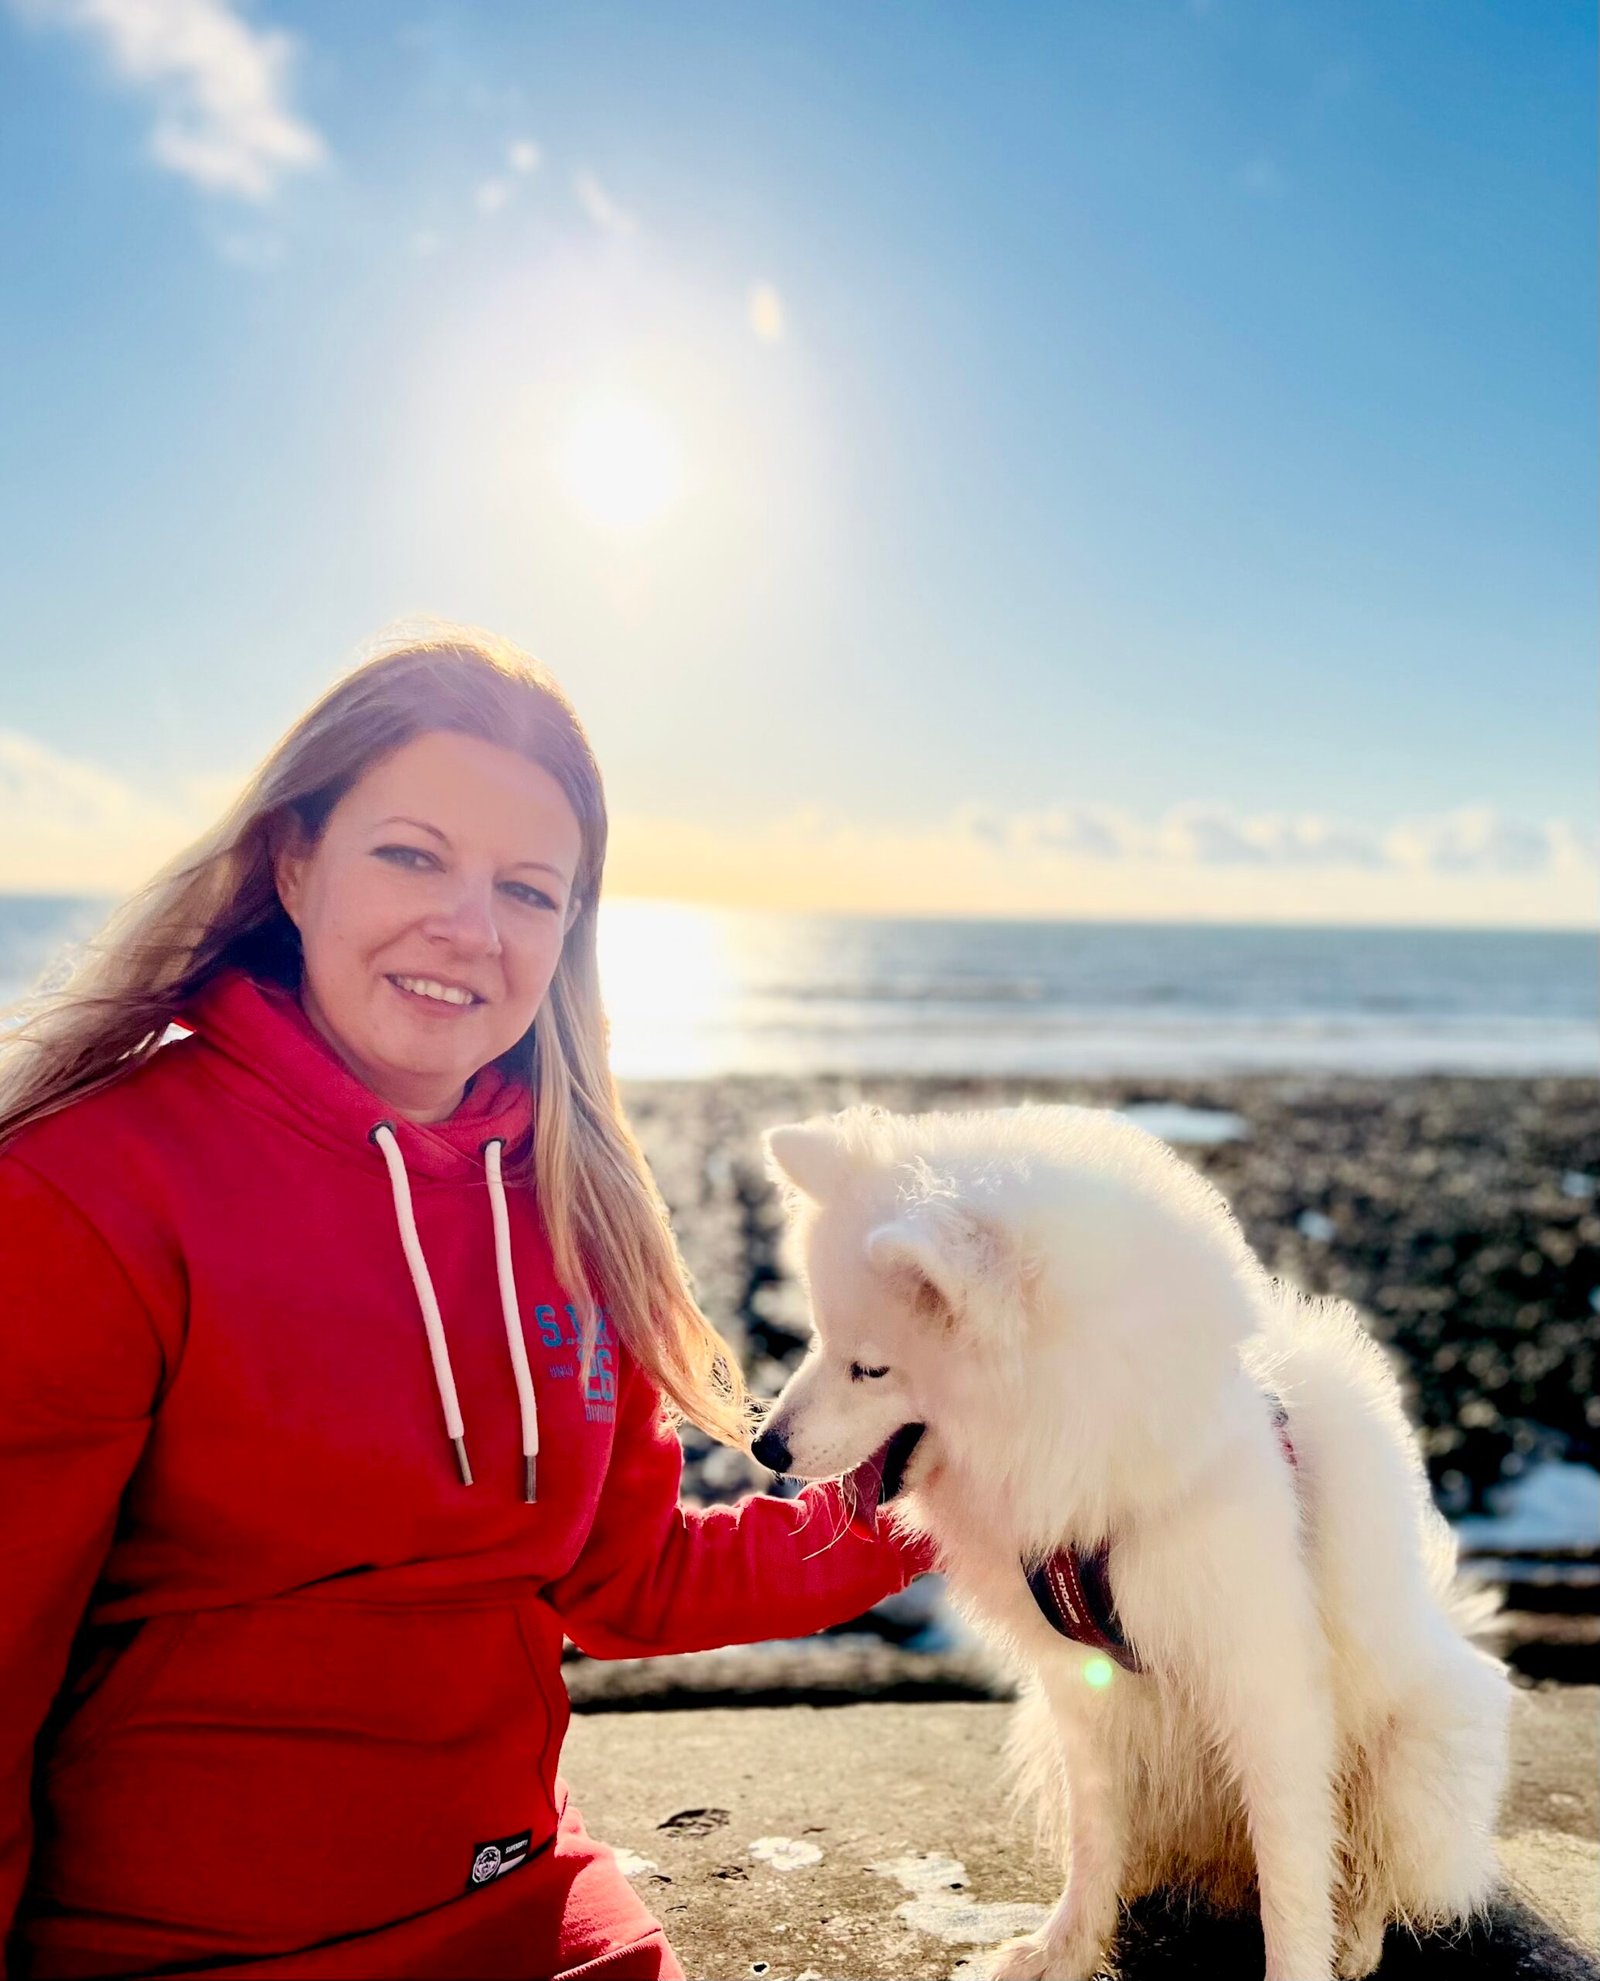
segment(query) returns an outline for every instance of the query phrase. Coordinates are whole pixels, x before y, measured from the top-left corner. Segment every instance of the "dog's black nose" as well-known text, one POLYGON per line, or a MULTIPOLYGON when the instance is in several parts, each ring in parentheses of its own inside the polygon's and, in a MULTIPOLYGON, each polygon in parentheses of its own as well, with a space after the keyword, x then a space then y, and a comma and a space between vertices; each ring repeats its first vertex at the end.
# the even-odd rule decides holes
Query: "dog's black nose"
POLYGON ((753 1454, 759 1463, 775 1473, 781 1474, 787 1471, 791 1462, 791 1456, 786 1443, 776 1432, 768 1428, 754 1442, 752 1448, 753 1454))

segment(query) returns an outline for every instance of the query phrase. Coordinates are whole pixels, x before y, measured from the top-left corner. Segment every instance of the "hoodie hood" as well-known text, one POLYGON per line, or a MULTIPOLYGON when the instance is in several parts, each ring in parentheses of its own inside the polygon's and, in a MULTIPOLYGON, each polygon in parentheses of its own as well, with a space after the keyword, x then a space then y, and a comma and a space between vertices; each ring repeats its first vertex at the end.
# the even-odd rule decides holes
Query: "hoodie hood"
POLYGON ((476 1073, 460 1106, 444 1121, 426 1125, 408 1121, 355 1077, 309 1021, 292 991, 260 982, 239 970, 215 978, 178 1020, 207 1048, 213 1070, 243 1103, 291 1120, 299 1133, 369 1169, 379 1159, 369 1137, 380 1123, 389 1123, 407 1171, 413 1176, 463 1180, 484 1174, 484 1148, 490 1141, 502 1142, 508 1169, 531 1152, 533 1113, 531 1088, 492 1064, 476 1073))

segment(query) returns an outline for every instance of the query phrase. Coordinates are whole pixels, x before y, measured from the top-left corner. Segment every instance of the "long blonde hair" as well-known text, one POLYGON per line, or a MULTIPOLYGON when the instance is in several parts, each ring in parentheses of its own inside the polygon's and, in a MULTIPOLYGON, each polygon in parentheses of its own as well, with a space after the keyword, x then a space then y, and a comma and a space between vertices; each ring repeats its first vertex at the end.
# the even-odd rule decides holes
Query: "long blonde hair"
POLYGON ((499 1062, 532 1082, 535 1100, 534 1177, 558 1275, 585 1312, 591 1342, 601 1291, 624 1343, 675 1409, 713 1436, 742 1447, 749 1439, 749 1406, 735 1359, 697 1306, 658 1191, 623 1113, 609 1062, 596 956, 597 915, 608 823, 600 774, 578 719, 555 681, 526 655, 479 633, 452 628, 382 650, 341 679, 281 738, 222 821, 116 913, 61 986, 25 1001, 0 1045, 0 1139, 114 1083, 157 1051, 168 1027, 214 977, 231 968, 297 986, 300 940, 277 895, 272 857, 291 829, 315 840, 337 802, 373 765, 419 734, 447 729, 517 750, 557 778, 581 825, 582 848, 573 890, 580 900, 551 987, 531 1032, 499 1062))

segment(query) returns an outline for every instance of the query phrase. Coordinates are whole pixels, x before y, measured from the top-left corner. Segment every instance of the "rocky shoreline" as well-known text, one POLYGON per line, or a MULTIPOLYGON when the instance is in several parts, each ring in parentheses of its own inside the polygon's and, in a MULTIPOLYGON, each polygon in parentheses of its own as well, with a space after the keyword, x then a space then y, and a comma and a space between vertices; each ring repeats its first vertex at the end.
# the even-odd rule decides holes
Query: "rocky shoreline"
MULTIPOLYGON (((1170 1105, 1237 1116, 1242 1132, 1212 1145, 1178 1145, 1224 1191, 1267 1267, 1309 1290, 1351 1298, 1407 1367, 1436 1497, 1451 1516, 1482 1510, 1489 1489, 1548 1459, 1594 1465, 1600 1438, 1595 1366, 1600 1317, 1600 1117, 1593 1082, 1571 1078, 1311 1077, 1276 1074, 1193 1080, 961 1081, 897 1078, 637 1083, 625 1089, 625 1103, 665 1196, 704 1308, 740 1354, 756 1392, 773 1394, 801 1351, 806 1329, 804 1301, 779 1258, 780 1210, 761 1163, 762 1128, 867 1099, 899 1111, 1004 1106, 1028 1098, 1109 1107, 1170 1105)), ((736 1496, 757 1476, 744 1461, 688 1433, 690 1490, 707 1500, 736 1496)))

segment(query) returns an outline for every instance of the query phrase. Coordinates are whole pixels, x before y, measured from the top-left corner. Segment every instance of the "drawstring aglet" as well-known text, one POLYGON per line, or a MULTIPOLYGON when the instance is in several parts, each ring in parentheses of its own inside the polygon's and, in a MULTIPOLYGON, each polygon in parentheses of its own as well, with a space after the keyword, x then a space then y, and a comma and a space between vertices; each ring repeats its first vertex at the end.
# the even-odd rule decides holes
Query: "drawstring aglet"
POLYGON ((457 1459, 462 1483, 469 1486, 473 1485, 473 1477, 467 1455, 464 1437, 456 1437, 451 1440, 457 1459))
POLYGON ((525 1503, 532 1504, 537 1503, 537 1454, 527 1454, 525 1458, 525 1503))

